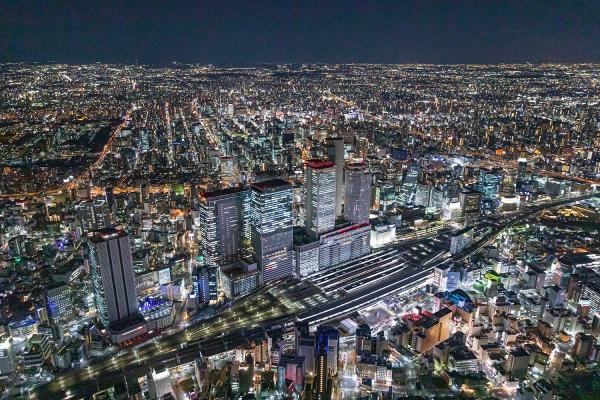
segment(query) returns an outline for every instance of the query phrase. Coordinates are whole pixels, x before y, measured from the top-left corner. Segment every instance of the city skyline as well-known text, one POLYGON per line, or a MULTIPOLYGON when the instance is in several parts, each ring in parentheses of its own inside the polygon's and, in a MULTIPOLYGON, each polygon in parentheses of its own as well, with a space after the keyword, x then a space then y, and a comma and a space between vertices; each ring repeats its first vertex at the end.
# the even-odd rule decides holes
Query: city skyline
POLYGON ((129 65, 2 64, 0 123, 0 268, 1 274, 0 384, 15 398, 118 396, 228 398, 273 398, 365 399, 380 394, 541 400, 568 392, 568 381, 586 380, 592 392, 600 353, 600 232, 599 73, 595 65, 550 65, 436 66, 357 64, 292 64, 246 68, 185 65, 158 68, 129 65))
POLYGON ((398 400, 402 399, 587 400, 600 396, 600 62, 600 2, 433 1, 229 2, 16 2, 0 2, 0 400, 72 399, 77 400, 398 400))

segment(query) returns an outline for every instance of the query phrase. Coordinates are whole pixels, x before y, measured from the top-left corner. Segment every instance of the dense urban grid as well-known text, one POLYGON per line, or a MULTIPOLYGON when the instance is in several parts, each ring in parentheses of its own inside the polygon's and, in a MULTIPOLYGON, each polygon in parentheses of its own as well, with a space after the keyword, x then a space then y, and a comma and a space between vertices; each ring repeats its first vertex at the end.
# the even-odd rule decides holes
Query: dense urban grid
POLYGON ((0 377, 2 399, 298 399, 497 398, 531 400, 598 398, 600 391, 600 191, 600 67, 596 65, 265 65, 237 68, 172 64, 169 68, 134 65, 50 65, 13 63, 0 65, 0 377))

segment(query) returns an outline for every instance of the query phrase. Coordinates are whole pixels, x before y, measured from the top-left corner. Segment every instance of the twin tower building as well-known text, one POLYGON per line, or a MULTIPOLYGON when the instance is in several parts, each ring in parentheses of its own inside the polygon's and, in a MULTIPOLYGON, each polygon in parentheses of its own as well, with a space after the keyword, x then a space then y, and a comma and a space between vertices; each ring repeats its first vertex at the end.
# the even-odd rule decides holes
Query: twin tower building
POLYGON ((254 183, 246 188, 233 188, 203 193, 200 197, 200 224, 202 251, 207 265, 218 270, 220 274, 229 270, 231 266, 241 263, 255 263, 262 283, 266 283, 293 275, 305 275, 338 264, 369 252, 370 228, 368 223, 371 197, 371 176, 366 170, 364 165, 356 163, 345 165, 343 143, 340 138, 337 146, 330 146, 329 160, 311 160, 307 162, 303 195, 299 195, 301 189, 282 179, 276 179, 254 183))

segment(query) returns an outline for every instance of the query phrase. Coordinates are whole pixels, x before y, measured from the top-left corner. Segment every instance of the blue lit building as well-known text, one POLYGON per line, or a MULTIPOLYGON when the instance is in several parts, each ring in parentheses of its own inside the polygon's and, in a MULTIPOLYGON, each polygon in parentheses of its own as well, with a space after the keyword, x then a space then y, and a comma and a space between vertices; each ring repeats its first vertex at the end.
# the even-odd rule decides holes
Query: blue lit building
POLYGON ((316 399, 331 399, 332 391, 332 377, 337 374, 337 368, 339 352, 339 332, 334 328, 327 326, 319 326, 315 336, 315 366, 316 372, 313 385, 316 399))
POLYGON ((404 205, 411 204, 414 200, 414 193, 420 170, 419 166, 413 163, 409 168, 401 186, 399 198, 401 204, 404 205))
POLYGON ((193 291, 197 299, 199 304, 208 304, 212 301, 216 301, 218 297, 217 276, 217 269, 209 266, 204 266, 197 269, 194 280, 194 287, 193 291))
POLYGON ((498 198, 499 194, 500 185, 503 178, 502 169, 498 168, 491 169, 483 168, 479 170, 478 190, 482 193, 482 200, 494 200, 498 198))
POLYGON ((295 271, 293 247, 292 192, 292 186, 286 181, 279 179, 256 183, 251 186, 250 201, 250 225, 252 248, 253 255, 262 274, 262 282, 266 283, 281 278, 292 275, 295 271))
POLYGON ((163 329, 172 325, 175 317, 173 302, 159 297, 147 297, 139 302, 138 308, 148 325, 148 330, 163 329))
POLYGON ((481 214, 491 214, 497 207, 499 202, 498 198, 499 198, 500 185, 503 177, 502 173, 502 169, 498 168, 491 169, 483 168, 479 171, 478 187, 477 188, 482 195, 481 206, 481 214))
POLYGON ((56 320, 59 320, 67 322, 73 319, 75 313, 72 295, 72 288, 66 284, 55 284, 45 289, 46 303, 49 315, 56 320))

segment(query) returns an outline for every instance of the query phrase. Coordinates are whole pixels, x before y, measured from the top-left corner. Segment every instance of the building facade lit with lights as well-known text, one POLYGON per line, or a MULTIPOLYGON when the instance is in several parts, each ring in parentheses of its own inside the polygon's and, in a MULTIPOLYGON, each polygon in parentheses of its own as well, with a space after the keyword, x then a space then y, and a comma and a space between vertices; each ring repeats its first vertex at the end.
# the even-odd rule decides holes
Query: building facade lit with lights
POLYGON ((253 254, 262 275, 262 282, 266 283, 283 277, 291 276, 295 271, 293 247, 292 196, 292 188, 289 182, 279 179, 256 183, 251 186, 250 205, 250 216, 251 238, 253 254))
POLYGON ((129 236, 124 230, 112 228, 91 232, 87 235, 91 278, 98 320, 112 333, 114 342, 120 343, 131 338, 144 334, 147 330, 145 322, 139 311, 136 293, 135 278, 129 236))
POLYGON ((307 163, 305 187, 305 217, 306 229, 315 237, 332 230, 335 226, 336 214, 336 170, 335 166, 332 162, 316 160, 312 160, 307 163))
POLYGON ((360 163, 351 163, 346 166, 344 173, 345 174, 344 185, 344 216, 346 220, 354 224, 368 221, 371 201, 371 174, 367 172, 364 164, 360 163))
POLYGON ((201 194, 199 212, 200 218, 199 225, 202 249, 202 253, 208 266, 213 267, 219 267, 231 264, 239 260, 244 253, 248 253, 250 244, 249 205, 250 196, 248 190, 233 188, 201 194))

